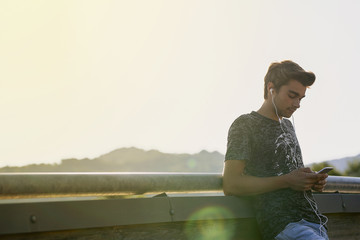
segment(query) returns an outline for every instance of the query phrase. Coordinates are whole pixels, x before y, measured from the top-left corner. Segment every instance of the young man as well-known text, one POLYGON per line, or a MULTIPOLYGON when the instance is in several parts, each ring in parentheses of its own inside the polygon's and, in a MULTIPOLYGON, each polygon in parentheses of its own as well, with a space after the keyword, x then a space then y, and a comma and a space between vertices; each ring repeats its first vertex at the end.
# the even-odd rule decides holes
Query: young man
POLYGON ((293 126, 288 119, 300 106, 300 102, 305 96, 307 88, 315 82, 315 75, 311 72, 307 72, 297 64, 289 60, 271 64, 265 77, 264 92, 264 101, 259 110, 240 116, 234 121, 229 130, 228 141, 223 174, 223 188, 225 195, 241 196, 248 195, 254 195, 254 206, 258 223, 264 239, 328 239, 325 227, 327 219, 317 211, 317 207, 310 190, 322 191, 326 183, 327 174, 318 174, 313 172, 308 168, 304 168, 301 151, 293 126))

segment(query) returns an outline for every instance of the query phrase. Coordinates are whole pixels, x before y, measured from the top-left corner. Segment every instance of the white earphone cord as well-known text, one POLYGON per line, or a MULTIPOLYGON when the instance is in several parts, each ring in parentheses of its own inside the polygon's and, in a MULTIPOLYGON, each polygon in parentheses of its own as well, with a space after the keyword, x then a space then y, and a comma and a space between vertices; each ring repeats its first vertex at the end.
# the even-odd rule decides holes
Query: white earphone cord
MULTIPOLYGON (((323 215, 318 213, 318 208, 316 202, 309 197, 306 192, 305 190, 303 193, 304 194, 304 198, 307 200, 311 207, 314 212, 319 219, 319 225, 320 223, 319 232, 321 236, 322 236, 324 232, 322 229, 322 227, 324 227, 328 221, 328 219, 327 217, 323 215), (325 218, 325 222, 323 224, 321 217, 323 217, 325 218)), ((270 91, 272 96, 272 102, 275 109, 275 112, 279 120, 280 127, 284 134, 286 134, 283 128, 281 123, 282 123, 280 116, 278 115, 278 111, 276 105, 274 101, 274 96, 272 95, 272 91, 270 91)), ((292 118, 294 130, 295 132, 295 124, 293 115, 292 114, 292 118)), ((289 148, 292 148, 291 147, 285 140, 285 144, 288 145, 289 148)), ((292 156, 294 159, 295 161, 295 150, 294 152, 294 156, 292 156)))
POLYGON ((319 225, 320 223, 319 232, 321 237, 325 232, 324 232, 322 228, 323 227, 327 224, 328 220, 329 219, 325 216, 319 213, 318 212, 318 208, 316 202, 313 200, 308 196, 306 191, 304 191, 304 196, 307 201, 308 201, 312 209, 315 213, 316 215, 319 219, 319 225), (321 218, 322 216, 325 220, 325 222, 324 223, 321 218))

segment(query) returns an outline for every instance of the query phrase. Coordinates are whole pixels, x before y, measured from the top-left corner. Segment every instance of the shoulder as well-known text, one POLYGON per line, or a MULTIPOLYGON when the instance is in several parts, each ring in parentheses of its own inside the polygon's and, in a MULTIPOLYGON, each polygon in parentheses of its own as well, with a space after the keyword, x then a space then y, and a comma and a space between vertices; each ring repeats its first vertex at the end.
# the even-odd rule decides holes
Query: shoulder
POLYGON ((284 118, 283 121, 285 123, 286 127, 287 127, 293 130, 294 129, 293 125, 289 119, 284 118))
POLYGON ((229 136, 232 135, 236 135, 241 134, 241 135, 247 132, 250 132, 252 128, 253 120, 251 114, 243 114, 234 120, 229 129, 229 136))
POLYGON ((235 126, 247 124, 251 123, 252 119, 251 113, 247 114, 244 114, 235 119, 231 126, 235 126))
POLYGON ((253 111, 253 112, 246 114, 244 114, 235 119, 230 128, 230 129, 237 128, 245 128, 250 129, 254 126, 261 122, 262 122, 262 118, 259 115, 259 114, 253 111))

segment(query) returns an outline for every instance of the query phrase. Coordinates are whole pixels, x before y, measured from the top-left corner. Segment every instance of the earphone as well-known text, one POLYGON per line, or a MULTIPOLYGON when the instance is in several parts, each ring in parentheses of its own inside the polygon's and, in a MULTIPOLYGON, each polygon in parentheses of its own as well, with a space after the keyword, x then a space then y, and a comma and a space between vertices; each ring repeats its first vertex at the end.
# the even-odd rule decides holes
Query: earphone
POLYGON ((278 116, 278 111, 276 105, 274 101, 274 97, 273 92, 274 91, 273 88, 270 88, 270 92, 272 96, 272 103, 275 109, 275 112, 279 120, 280 126, 281 126, 282 121, 279 115, 278 116))

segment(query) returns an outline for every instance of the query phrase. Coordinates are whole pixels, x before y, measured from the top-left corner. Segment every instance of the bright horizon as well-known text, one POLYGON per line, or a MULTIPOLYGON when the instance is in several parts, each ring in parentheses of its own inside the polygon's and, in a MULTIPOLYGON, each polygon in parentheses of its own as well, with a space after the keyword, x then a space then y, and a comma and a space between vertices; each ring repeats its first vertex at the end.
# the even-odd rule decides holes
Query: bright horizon
POLYGON ((258 109, 263 101, 263 78, 271 62, 292 59, 306 70, 315 72, 317 78, 313 86, 308 90, 299 110, 294 114, 297 135, 301 146, 305 164, 359 155, 360 118, 358 93, 360 86, 358 70, 360 51, 360 31, 358 27, 360 6, 359 1, 309 1, 287 1, 283 0, 257 1, 139 1, 48 1, 2 0, 0 4, 0 120, 0 166, 20 166, 36 163, 58 163, 65 158, 94 158, 118 148, 133 147, 170 153, 196 153, 202 150, 215 151, 225 154, 227 133, 232 122, 240 115, 258 109))

